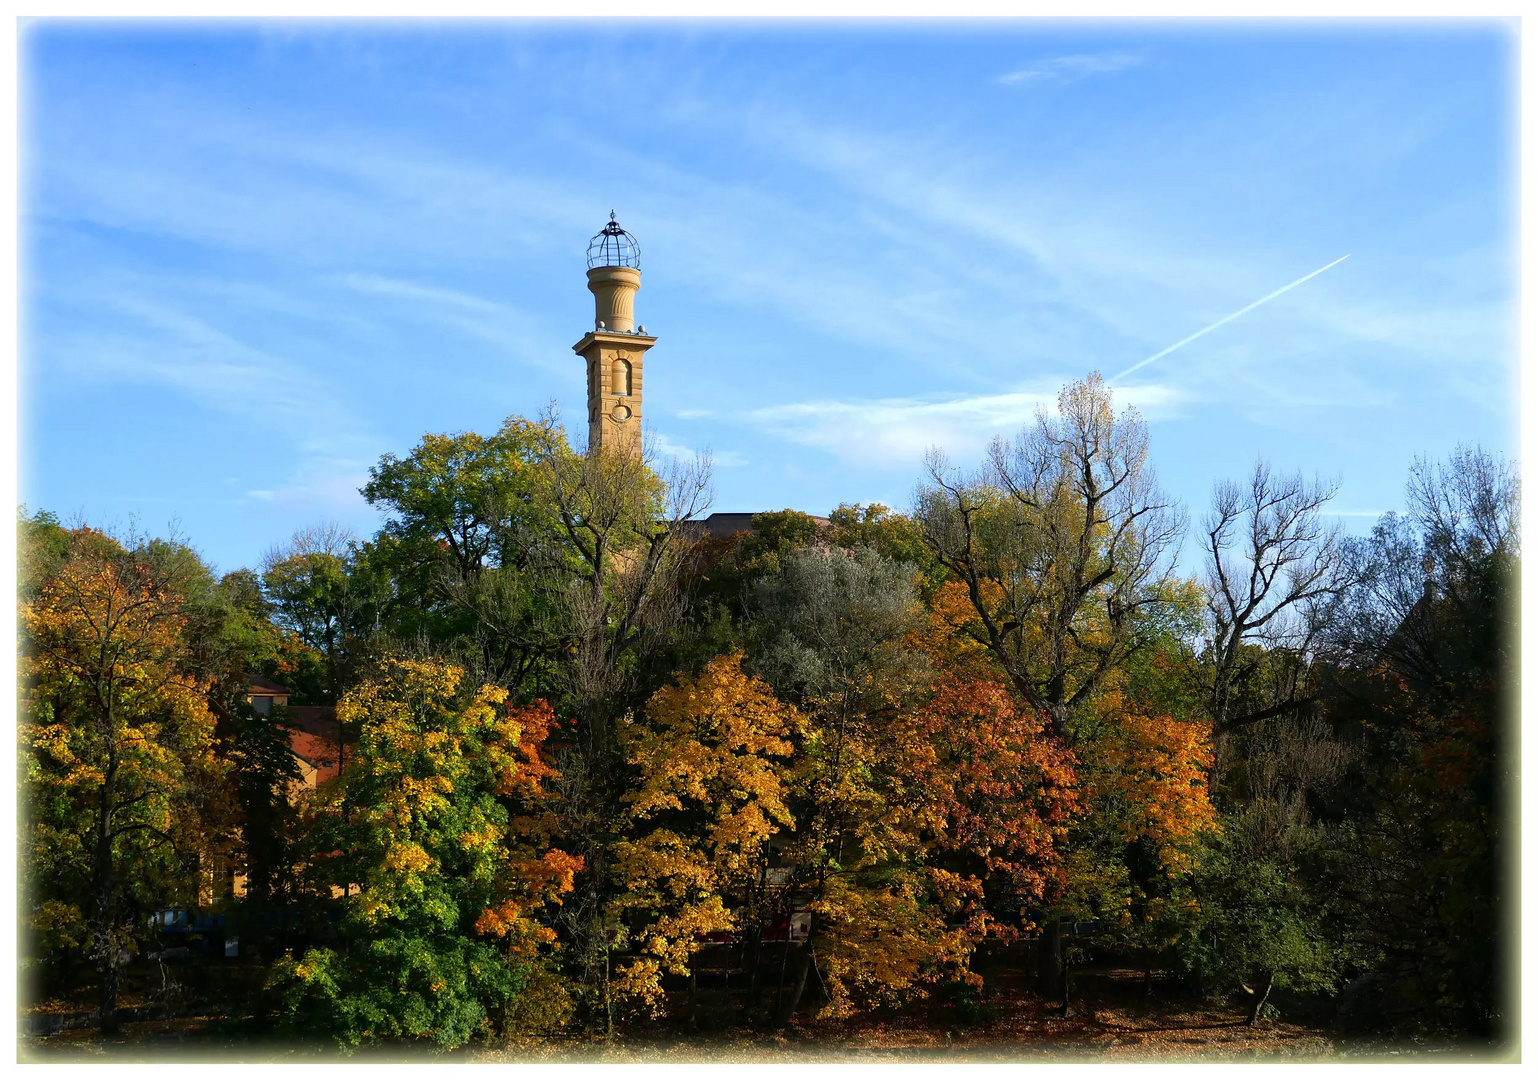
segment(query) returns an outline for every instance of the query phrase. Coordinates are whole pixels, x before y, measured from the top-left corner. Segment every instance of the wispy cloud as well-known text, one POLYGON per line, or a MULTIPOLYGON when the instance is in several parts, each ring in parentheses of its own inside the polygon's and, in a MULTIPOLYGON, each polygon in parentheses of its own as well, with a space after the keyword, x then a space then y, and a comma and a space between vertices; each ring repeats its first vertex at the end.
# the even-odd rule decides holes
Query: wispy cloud
POLYGON ((304 462, 288 481, 273 489, 253 489, 245 493, 248 498, 292 512, 301 517, 312 517, 341 512, 351 515, 368 511, 366 503, 359 489, 370 480, 367 471, 359 468, 355 460, 314 458, 304 462))
MULTIPOLYGON (((674 458, 694 457, 699 451, 676 441, 661 432, 652 431, 650 435, 653 445, 658 452, 674 458)), ((718 452, 707 448, 704 452, 709 454, 712 464, 717 467, 739 467, 748 464, 748 459, 739 453, 730 450, 718 452)))
POLYGON ((995 82, 1004 85, 1015 85, 1046 81, 1065 83, 1075 82, 1092 76, 1113 73, 1140 65, 1146 61, 1141 54, 1122 52, 1063 55, 1035 62, 1028 66, 997 76, 995 82))
POLYGON ((406 301, 411 310, 513 353, 521 359, 562 375, 570 374, 573 365, 561 353, 552 351, 549 340, 540 334, 537 319, 515 306, 451 289, 365 273, 352 273, 339 277, 339 283, 352 291, 406 301))
POLYGON ((68 337, 56 351, 65 364, 79 376, 164 386, 185 394, 203 405, 247 416, 259 405, 264 423, 276 423, 304 437, 312 445, 331 448, 358 435, 358 423, 340 407, 340 397, 325 382, 299 364, 248 343, 204 319, 161 302, 132 295, 122 295, 105 301, 113 310, 131 316, 139 325, 137 331, 126 327, 116 332, 105 327, 89 333, 89 341, 68 337), (328 421, 317 426, 315 417, 324 414, 328 421))
MULTIPOLYGON (((959 459, 976 457, 995 435, 1011 435, 1034 418, 1038 408, 1054 408, 1060 383, 1056 381, 1000 394, 960 396, 929 400, 906 398, 859 400, 817 400, 760 408, 745 415, 750 422, 789 441, 822 449, 843 460, 870 465, 913 465, 929 447, 940 446, 959 459)), ((1168 386, 1150 384, 1122 389, 1118 404, 1133 404, 1147 415, 1172 410, 1179 402, 1179 394, 1168 386)))
POLYGON ((254 346, 202 318, 157 300, 126 294, 103 301, 103 305, 132 319, 125 327, 78 332, 57 339, 52 350, 62 368, 80 380, 160 387, 184 395, 200 408, 218 410, 246 423, 257 417, 262 439, 279 437, 299 459, 289 480, 274 489, 245 491, 245 498, 330 512, 353 512, 365 508, 357 491, 379 438, 347 408, 335 388, 295 361, 254 346))

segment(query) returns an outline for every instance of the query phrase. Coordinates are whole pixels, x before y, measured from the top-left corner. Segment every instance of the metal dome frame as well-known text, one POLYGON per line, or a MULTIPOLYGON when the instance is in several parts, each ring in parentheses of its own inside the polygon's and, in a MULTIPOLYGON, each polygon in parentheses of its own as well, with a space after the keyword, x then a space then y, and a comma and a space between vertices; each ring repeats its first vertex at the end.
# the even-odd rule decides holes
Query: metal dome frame
POLYGON ((592 238, 588 250, 588 269, 603 266, 619 266, 640 269, 639 261, 640 251, 639 244, 633 236, 620 227, 615 219, 615 213, 611 210, 610 220, 599 233, 592 238))

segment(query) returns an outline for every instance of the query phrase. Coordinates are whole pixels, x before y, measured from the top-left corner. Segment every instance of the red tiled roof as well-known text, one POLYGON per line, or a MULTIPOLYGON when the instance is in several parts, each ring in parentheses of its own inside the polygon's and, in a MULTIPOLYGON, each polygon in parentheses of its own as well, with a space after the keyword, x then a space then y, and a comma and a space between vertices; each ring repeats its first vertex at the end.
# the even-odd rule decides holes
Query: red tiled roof
POLYGON ((322 783, 339 774, 346 750, 333 706, 288 706, 285 726, 289 732, 289 744, 293 753, 317 769, 316 783, 322 783))

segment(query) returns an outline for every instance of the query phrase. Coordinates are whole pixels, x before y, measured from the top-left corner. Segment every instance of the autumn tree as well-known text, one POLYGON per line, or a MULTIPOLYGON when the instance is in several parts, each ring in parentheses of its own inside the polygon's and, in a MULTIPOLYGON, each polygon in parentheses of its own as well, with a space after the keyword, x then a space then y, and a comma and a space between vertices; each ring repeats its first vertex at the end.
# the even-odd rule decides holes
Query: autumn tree
POLYGON ((800 828, 793 849, 799 889, 812 898, 812 924, 779 1009, 782 1022, 794 1013, 804 992, 820 932, 818 912, 836 889, 842 895, 863 887, 886 888, 876 877, 856 884, 856 867, 880 861, 879 844, 862 832, 862 824, 880 820, 876 808, 882 795, 869 784, 876 714, 890 711, 922 668, 921 658, 905 647, 906 635, 919 617, 912 567, 891 560, 870 549, 808 548, 787 552, 776 573, 763 576, 754 587, 752 603, 757 639, 752 661, 781 695, 799 704, 809 721, 804 755, 797 769, 800 828))
POLYGON ((632 925, 637 954, 621 969, 615 988, 622 995, 638 999, 655 1012, 661 1008, 663 975, 689 976, 694 988, 693 958, 710 934, 739 933, 755 928, 762 917, 762 885, 771 837, 796 829, 787 801, 789 791, 788 765, 802 721, 796 710, 778 701, 767 684, 743 673, 741 653, 712 659, 698 678, 686 678, 655 693, 642 715, 621 725, 621 745, 640 776, 637 788, 624 796, 630 835, 615 846, 615 870, 625 890, 614 902, 615 910, 632 925))
POLYGON ((582 863, 551 844, 537 813, 513 815, 508 806, 538 809, 553 773, 541 747, 555 719, 546 705, 509 709, 504 689, 467 684, 462 669, 439 662, 389 658, 379 672, 346 693, 338 707, 339 719, 360 731, 353 757, 315 823, 315 845, 342 900, 341 944, 309 948, 302 956, 287 955, 274 966, 270 981, 296 1028, 325 1034, 345 1046, 400 1038, 423 1039, 447 1049, 495 1029, 495 1018, 511 1005, 555 934, 542 922, 544 908, 561 903, 582 863))
POLYGON ((207 704, 208 677, 194 666, 186 636, 191 593, 207 572, 190 552, 175 544, 132 537, 125 544, 85 527, 47 536, 57 549, 29 563, 47 568, 47 578, 24 586, 22 614, 22 746, 31 830, 22 856, 32 895, 31 925, 46 944, 84 946, 97 971, 102 1030, 115 1030, 119 969, 142 941, 148 912, 163 902, 194 900, 211 840, 225 765, 214 754, 214 720, 207 704))
POLYGON ((917 514, 936 559, 966 586, 978 616, 977 635, 995 655, 1021 697, 1048 716, 1054 734, 1066 734, 1070 716, 1095 692, 1112 669, 1144 644, 1137 614, 1160 600, 1159 589, 1185 527, 1183 511, 1157 487, 1148 458, 1148 428, 1133 409, 1114 415, 1110 390, 1096 374, 1062 389, 1056 417, 1039 411, 1035 424, 1013 440, 994 440, 985 467, 972 477, 954 474, 942 454, 932 452, 927 463, 928 478, 917 493, 917 514))
POLYGON ((1029 926, 1028 912, 1059 896, 1064 886, 1062 850, 1069 823, 1083 810, 1074 755, 1049 732, 1045 716, 1020 701, 987 648, 960 630, 977 617, 962 583, 952 580, 936 590, 926 620, 909 634, 908 644, 928 657, 929 685, 897 711, 882 733, 884 782, 898 833, 910 833, 950 919, 964 923, 975 940, 996 935, 1008 939, 1029 926))
POLYGON ((592 1005, 602 1010, 606 1028, 613 1028, 610 957, 614 942, 609 923, 612 900, 621 886, 608 861, 626 809, 622 800, 632 773, 619 739, 619 725, 666 680, 656 663, 684 618, 692 538, 679 524, 696 516, 709 500, 711 466, 707 457, 672 461, 660 474, 651 467, 656 459, 649 447, 640 455, 597 448, 575 453, 567 444, 552 414, 545 416, 535 430, 534 468, 539 496, 550 515, 551 543, 542 549, 537 571, 560 583, 550 618, 563 647, 552 676, 560 690, 563 712, 574 720, 571 746, 562 758, 561 796, 571 839, 586 867, 562 919, 592 1005))
POLYGON ((1038 912, 1058 902, 1069 884, 1065 854, 1070 827, 1085 808, 1080 794, 1076 758, 1048 731, 1044 715, 1020 701, 994 665, 947 664, 943 645, 931 652, 935 674, 932 693, 900 711, 881 737, 885 803, 890 817, 884 831, 893 847, 909 847, 909 861, 923 870, 936 913, 951 928, 943 940, 951 965, 932 964, 927 975, 977 981, 959 962, 988 938, 1009 942, 1032 930, 1038 912))

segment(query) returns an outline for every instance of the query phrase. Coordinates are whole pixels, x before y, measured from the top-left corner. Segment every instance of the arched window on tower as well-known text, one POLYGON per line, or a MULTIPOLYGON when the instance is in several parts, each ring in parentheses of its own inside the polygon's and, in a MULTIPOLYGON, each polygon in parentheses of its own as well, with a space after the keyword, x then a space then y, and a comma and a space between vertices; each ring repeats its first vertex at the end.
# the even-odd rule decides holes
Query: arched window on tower
POLYGON ((611 372, 611 383, 612 393, 616 396, 629 396, 631 392, 631 366, 628 360, 616 358, 613 362, 611 372))

